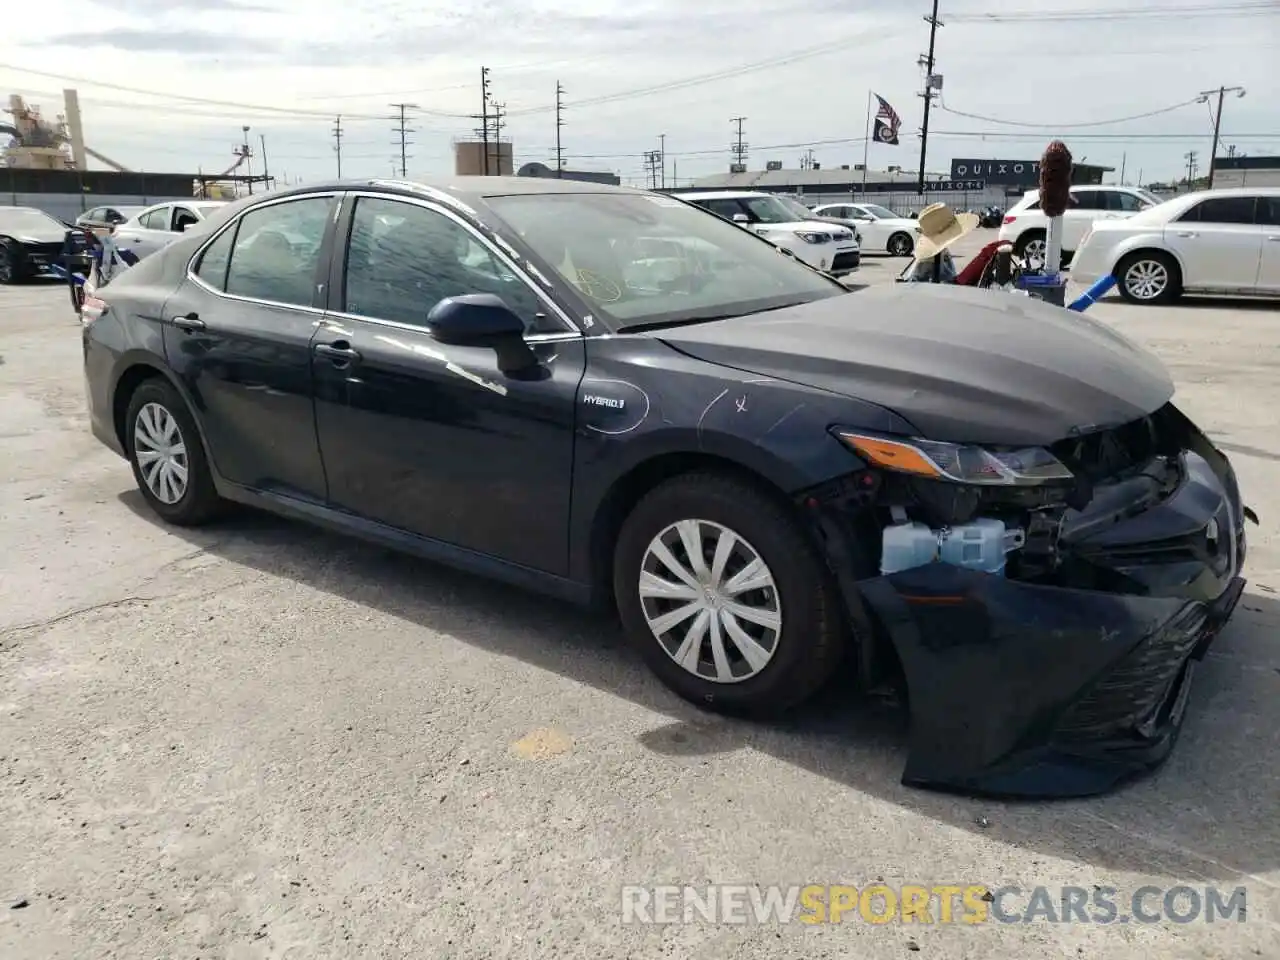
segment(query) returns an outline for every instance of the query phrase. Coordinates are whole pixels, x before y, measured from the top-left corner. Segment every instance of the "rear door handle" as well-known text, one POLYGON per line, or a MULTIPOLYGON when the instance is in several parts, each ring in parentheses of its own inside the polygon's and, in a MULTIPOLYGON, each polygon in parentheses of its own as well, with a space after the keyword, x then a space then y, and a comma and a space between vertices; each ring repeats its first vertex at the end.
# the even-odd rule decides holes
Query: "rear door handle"
POLYGON ((206 324, 194 312, 184 316, 177 316, 172 318, 173 325, 178 328, 188 332, 194 332, 206 330, 206 324))
POLYGON ((320 343, 315 345, 314 349, 317 354, 327 358, 338 366, 344 366, 360 360, 360 353, 352 348, 346 340, 338 340, 331 343, 320 343))
POLYGON ((1268 236, 1267 239, 1270 242, 1280 242, 1280 235, 1276 235, 1272 236, 1268 236))
POLYGON ((1198 236, 1198 234, 1194 232, 1186 231, 1177 232, 1177 236, 1184 238, 1194 238, 1198 236))

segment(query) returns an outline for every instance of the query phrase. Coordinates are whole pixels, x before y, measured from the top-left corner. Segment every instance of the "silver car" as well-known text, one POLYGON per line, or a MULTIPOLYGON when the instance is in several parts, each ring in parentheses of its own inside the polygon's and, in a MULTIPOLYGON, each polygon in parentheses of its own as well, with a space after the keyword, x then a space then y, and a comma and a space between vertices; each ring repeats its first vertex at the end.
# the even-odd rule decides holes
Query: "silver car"
POLYGON ((179 238, 188 227, 201 222, 225 205, 225 201, 196 200, 192 201, 170 201, 154 205, 145 209, 117 227, 115 231, 115 240, 120 249, 132 251, 140 260, 179 238))

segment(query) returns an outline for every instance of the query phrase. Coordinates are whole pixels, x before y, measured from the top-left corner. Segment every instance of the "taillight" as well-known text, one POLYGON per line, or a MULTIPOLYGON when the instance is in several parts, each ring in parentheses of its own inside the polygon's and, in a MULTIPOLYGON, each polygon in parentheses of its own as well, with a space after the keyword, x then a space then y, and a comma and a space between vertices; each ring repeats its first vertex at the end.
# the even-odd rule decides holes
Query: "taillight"
POLYGON ((91 295, 86 296, 81 306, 81 319, 83 324, 88 324, 100 318, 108 310, 108 304, 100 298, 91 295))
POLYGON ((1006 215, 1003 219, 1003 224, 1010 224, 1016 221, 1016 216, 1006 215))

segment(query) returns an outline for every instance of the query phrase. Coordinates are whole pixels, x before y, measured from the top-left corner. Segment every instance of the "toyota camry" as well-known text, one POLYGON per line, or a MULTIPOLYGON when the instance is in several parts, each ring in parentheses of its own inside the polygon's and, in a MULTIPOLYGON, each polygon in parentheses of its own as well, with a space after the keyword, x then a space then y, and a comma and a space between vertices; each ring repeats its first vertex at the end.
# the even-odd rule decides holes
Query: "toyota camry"
POLYGON ((83 310, 84 361, 93 433, 130 464, 141 495, 160 518, 179 526, 211 522, 229 502, 268 509, 559 597, 616 607, 625 633, 664 684, 700 706, 740 714, 776 714, 806 701, 847 661, 865 690, 894 685, 905 691, 911 728, 905 783, 1008 795, 1079 795, 1102 791, 1165 758, 1181 725, 1194 668, 1241 596, 1247 511, 1229 460, 1176 406, 1171 378, 1153 356, 1105 325, 1029 298, 933 285, 896 285, 853 291, 760 238, 673 196, 564 180, 459 177, 429 184, 378 180, 311 186, 239 200, 97 290, 83 310))

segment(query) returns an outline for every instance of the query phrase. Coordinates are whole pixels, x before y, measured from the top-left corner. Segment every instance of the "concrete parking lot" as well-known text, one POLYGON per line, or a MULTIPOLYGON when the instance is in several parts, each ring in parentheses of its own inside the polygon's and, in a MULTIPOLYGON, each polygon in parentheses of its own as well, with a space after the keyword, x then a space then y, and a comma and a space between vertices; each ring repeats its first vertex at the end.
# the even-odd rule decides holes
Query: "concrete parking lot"
MULTIPOLYGON (((575 958, 987 958, 1070 957, 1178 960, 1280 956, 1280 456, 1280 308, 1219 302, 1144 309, 1109 300, 1089 312, 1153 348, 1174 372, 1182 405, 1231 454, 1262 527, 1251 529, 1250 586, 1236 617, 1200 670, 1181 744, 1160 772, 1105 798, 1065 803, 998 803, 904 789, 904 717, 890 708, 856 703, 840 685, 788 724, 749 724, 705 715, 666 692, 621 641, 614 625, 545 600, 282 520, 247 513, 200 532, 164 528, 146 513, 127 467, 88 435, 81 382, 79 329, 61 285, 0 288, 0 913, 0 958, 575 958), (1057 907, 1061 887, 1116 888, 1122 909, 1140 887, 1247 888, 1245 922, 870 924, 851 913, 843 924, 624 924, 623 885, 978 884, 1050 889, 1057 907)), ((889 282, 905 261, 867 258, 860 282, 889 282)))

